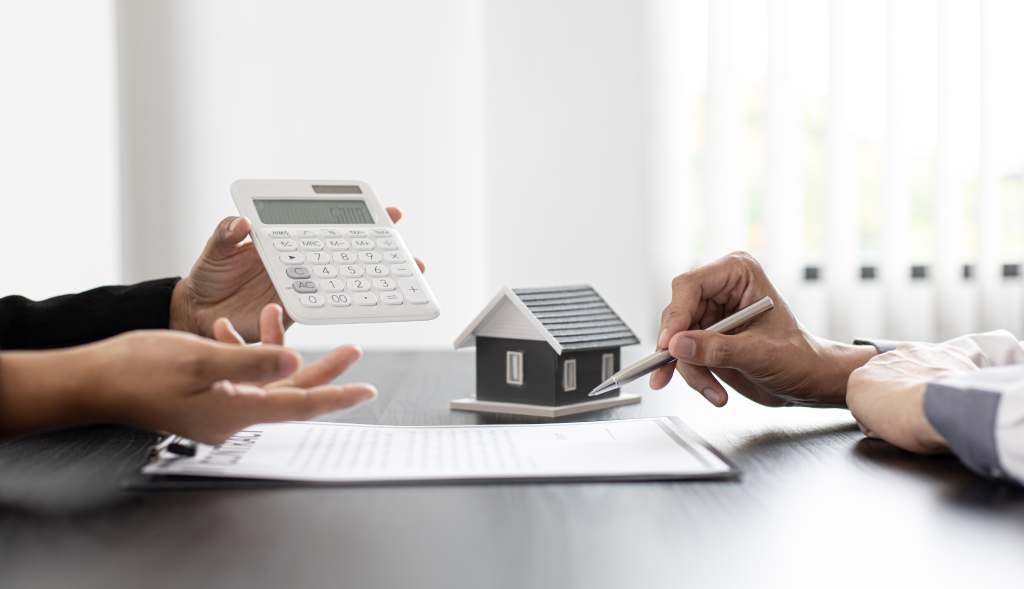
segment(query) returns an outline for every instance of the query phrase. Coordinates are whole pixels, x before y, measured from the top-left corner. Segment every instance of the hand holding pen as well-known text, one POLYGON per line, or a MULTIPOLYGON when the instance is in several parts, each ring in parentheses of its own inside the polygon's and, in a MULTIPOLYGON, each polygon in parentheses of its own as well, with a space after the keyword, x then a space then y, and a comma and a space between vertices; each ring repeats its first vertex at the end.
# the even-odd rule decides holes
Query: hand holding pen
POLYGON ((736 391, 761 404, 772 406, 792 404, 845 406, 846 384, 850 373, 876 353, 874 347, 845 344, 817 337, 804 329, 766 275, 759 263, 747 254, 738 252, 678 276, 672 281, 672 301, 663 311, 658 349, 667 351, 678 362, 661 367, 651 374, 650 386, 659 390, 670 382, 674 369, 691 386, 716 406, 724 406, 728 398, 723 382, 736 391), (757 317, 730 333, 714 333, 706 328, 766 296, 774 301, 774 309, 757 317))

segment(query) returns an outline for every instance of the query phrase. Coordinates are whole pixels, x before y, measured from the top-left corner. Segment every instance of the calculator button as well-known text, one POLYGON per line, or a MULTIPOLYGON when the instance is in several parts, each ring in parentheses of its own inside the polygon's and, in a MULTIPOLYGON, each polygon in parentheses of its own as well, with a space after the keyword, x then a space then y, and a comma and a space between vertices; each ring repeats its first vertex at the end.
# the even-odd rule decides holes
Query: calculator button
POLYGON ((324 304, 324 297, 318 294, 305 294, 299 297, 303 305, 309 307, 322 307, 324 304))
POLYGON ((380 293, 380 298, 384 305, 399 305, 403 304, 404 300, 401 294, 394 291, 384 292, 380 293))
POLYGON ((372 265, 367 265, 365 269, 368 276, 385 276, 389 274, 389 270, 388 267, 382 264, 374 264, 372 265))
POLYGON ((328 279, 326 280, 321 280, 320 284, 322 289, 327 292, 336 292, 344 290, 344 280, 338 279, 328 279))
POLYGON ((399 279, 400 291, 410 303, 417 304, 423 304, 429 302, 427 296, 418 280, 409 278, 399 279))
POLYGON ((280 251, 294 251, 298 249, 298 246, 296 241, 292 239, 277 239, 273 241, 273 243, 275 248, 280 251))
POLYGON ((315 276, 319 278, 334 278, 338 277, 339 273, 337 268, 332 265, 324 265, 320 266, 315 266, 314 269, 315 276))
POLYGON ((341 275, 348 277, 359 277, 363 276, 364 272, 362 267, 357 265, 346 265, 341 267, 341 275))
POLYGON ((356 238, 351 241, 353 247, 358 250, 373 250, 375 245, 373 240, 365 238, 356 238))
POLYGON ((348 229, 345 233, 347 236, 357 238, 361 237, 365 237, 369 235, 369 233, 367 230, 357 229, 348 229))
POLYGON ((383 257, 384 261, 388 263, 393 264, 401 263, 405 261, 404 257, 401 252, 395 251, 388 251, 383 253, 383 257))
POLYGON ((294 266, 286 268, 286 274, 289 278, 296 279, 308 279, 312 276, 308 268, 301 266, 294 266))
POLYGON ((292 229, 291 233, 294 237, 303 238, 313 238, 318 237, 319 233, 316 229, 292 229))
POLYGON ((391 237, 392 235, 391 230, 384 228, 376 228, 372 230, 372 234, 376 237, 391 237))
POLYGON ((393 250, 397 249, 397 242, 393 239, 388 238, 384 239, 379 239, 376 241, 377 245, 380 249, 387 250, 393 250))
POLYGON ((350 252, 343 251, 339 252, 333 252, 333 259, 336 263, 343 264, 348 264, 355 263, 358 259, 358 255, 354 252, 350 252))
POLYGON ((357 301, 359 305, 366 306, 374 306, 378 305, 379 299, 377 295, 373 293, 359 293, 355 295, 357 301))
POLYGON ((317 292, 317 288, 315 283, 311 280, 298 280, 293 282, 293 289, 298 293, 313 293, 317 292))
POLYGON ((343 236, 344 234, 343 230, 335 228, 324 228, 320 230, 320 236, 327 238, 335 238, 343 236))
POLYGON ((331 257, 328 253, 320 251, 316 251, 307 253, 307 258, 310 264, 319 265, 331 263, 331 257))
POLYGON ((388 291, 392 291, 396 289, 396 284, 394 280, 387 278, 374 278, 373 281, 373 285, 376 290, 388 291))
POLYGON ((322 250, 324 246, 323 241, 319 239, 311 238, 304 238, 299 240, 300 243, 303 250, 322 250))
POLYGON ((285 264, 291 265, 304 263, 305 259, 304 254, 300 253, 284 253, 279 255, 279 259, 285 264))
POLYGON ((361 251, 358 255, 360 261, 364 263, 377 263, 382 260, 382 256, 378 252, 372 251, 361 251))
POLYGON ((347 240, 338 238, 332 238, 326 240, 326 244, 328 249, 335 250, 347 250, 351 247, 347 240))
POLYGON ((391 273, 395 276, 401 277, 405 277, 412 276, 413 273, 409 265, 401 264, 399 265, 395 265, 391 267, 391 273))
POLYGON ((356 292, 368 291, 370 287, 370 282, 368 279, 358 278, 348 280, 346 284, 347 290, 351 291, 356 292))
POLYGON ((346 294, 339 293, 337 294, 332 294, 328 295, 328 300, 332 306, 337 306, 346 307, 352 305, 352 300, 350 296, 346 294))
POLYGON ((290 237, 290 232, 286 229, 265 229, 264 232, 265 235, 273 239, 284 239, 290 237))

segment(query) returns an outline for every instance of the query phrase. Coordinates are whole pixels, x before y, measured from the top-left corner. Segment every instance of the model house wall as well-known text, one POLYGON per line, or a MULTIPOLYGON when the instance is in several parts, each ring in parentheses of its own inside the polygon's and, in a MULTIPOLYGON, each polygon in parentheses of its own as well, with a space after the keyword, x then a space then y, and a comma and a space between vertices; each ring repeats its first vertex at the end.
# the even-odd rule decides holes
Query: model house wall
MULTIPOLYGON (((547 342, 530 340, 476 336, 476 363, 477 399, 484 400, 557 406, 586 401, 589 392, 620 367, 620 352, 618 348, 582 351, 558 355, 547 342)), ((616 396, 620 392, 616 390, 606 396, 616 396)))

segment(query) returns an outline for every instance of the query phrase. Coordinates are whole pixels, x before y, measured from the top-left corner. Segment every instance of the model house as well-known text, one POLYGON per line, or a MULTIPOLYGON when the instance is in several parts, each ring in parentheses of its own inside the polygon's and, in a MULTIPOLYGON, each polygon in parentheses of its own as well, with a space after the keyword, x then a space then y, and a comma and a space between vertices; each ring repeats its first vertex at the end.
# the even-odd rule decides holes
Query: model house
POLYGON ((597 400, 587 398, 588 393, 620 368, 620 347, 640 343, 634 333, 590 285, 548 288, 502 289, 456 340, 455 348, 476 347, 476 399, 453 401, 452 408, 555 416, 602 408, 637 401, 631 396, 623 399, 617 390, 597 400))

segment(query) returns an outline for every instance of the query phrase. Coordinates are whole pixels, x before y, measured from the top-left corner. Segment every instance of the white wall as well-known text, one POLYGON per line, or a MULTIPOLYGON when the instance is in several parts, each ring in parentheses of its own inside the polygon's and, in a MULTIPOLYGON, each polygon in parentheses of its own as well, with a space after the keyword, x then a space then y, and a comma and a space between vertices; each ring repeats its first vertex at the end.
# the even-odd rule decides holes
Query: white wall
POLYGON ((487 3, 482 27, 485 44, 485 116, 486 160, 484 182, 489 226, 488 291, 503 285, 536 286, 583 283, 592 284, 649 344, 660 308, 655 309, 651 298, 652 236, 646 231, 651 200, 647 191, 650 75, 647 69, 646 10, 631 0, 591 1, 498 0, 487 3))
POLYGON ((114 44, 111 0, 40 0, 6 5, 0 23, 0 157, 3 187, 0 191, 0 247, 4 253, 0 281, 0 296, 15 293, 38 298, 117 281, 120 275, 116 159, 116 95, 114 91, 114 44))
MULTIPOLYGON (((0 291, 44 297, 107 283, 186 273, 218 219, 233 212, 227 185, 238 177, 354 177, 370 181, 386 201, 405 208, 404 234, 424 260, 444 310, 435 322, 400 325, 293 329, 290 341, 305 348, 350 340, 372 346, 446 346, 498 287, 592 282, 649 344, 673 274, 739 246, 762 257, 805 319, 828 308, 820 287, 809 295, 822 303, 803 307, 797 272, 807 262, 845 268, 883 261, 882 281, 899 287, 911 261, 977 260, 982 304, 952 305, 968 311, 1008 308, 998 292, 1020 287, 997 276, 1000 263, 1021 261, 1024 194, 1021 167, 1020 77, 1013 66, 1023 41, 1013 28, 1022 6, 1012 0, 955 3, 863 1, 491 0, 299 0, 287 3, 267 0, 43 0, 15 5, 0 23, 0 156, 4 165, 0 244, 7 251, 0 291)), ((939 311, 918 313, 928 329, 949 303, 940 297, 939 311)), ((889 321, 881 335, 908 336, 900 321, 889 321)), ((928 297, 950 290, 942 279, 925 286, 928 297)), ((1012 327, 1002 315, 976 324, 1012 327)), ((942 266, 948 280, 960 261, 942 266)))
POLYGON ((301 346, 320 346, 349 341, 372 345, 446 345, 484 302, 479 234, 482 230, 477 186, 479 151, 479 50, 474 47, 476 12, 471 0, 303 1, 170 1, 141 3, 125 0, 119 2, 121 118, 124 145, 123 176, 126 281, 186 272, 218 219, 234 212, 227 190, 231 180, 243 177, 359 178, 369 181, 384 201, 401 207, 407 216, 401 230, 415 253, 428 263, 428 277, 443 305, 442 317, 434 322, 379 326, 294 328, 290 341, 301 346))

